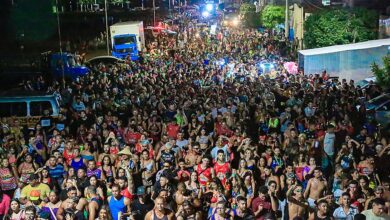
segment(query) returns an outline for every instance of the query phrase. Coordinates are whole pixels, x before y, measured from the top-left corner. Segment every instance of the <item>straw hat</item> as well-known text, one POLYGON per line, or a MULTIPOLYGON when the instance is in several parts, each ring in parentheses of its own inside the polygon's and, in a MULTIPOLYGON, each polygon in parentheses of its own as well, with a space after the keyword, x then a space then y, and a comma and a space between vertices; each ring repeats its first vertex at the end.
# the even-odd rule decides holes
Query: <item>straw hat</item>
POLYGON ((126 155, 131 156, 132 154, 129 148, 127 147, 125 148, 118 153, 118 155, 126 155))

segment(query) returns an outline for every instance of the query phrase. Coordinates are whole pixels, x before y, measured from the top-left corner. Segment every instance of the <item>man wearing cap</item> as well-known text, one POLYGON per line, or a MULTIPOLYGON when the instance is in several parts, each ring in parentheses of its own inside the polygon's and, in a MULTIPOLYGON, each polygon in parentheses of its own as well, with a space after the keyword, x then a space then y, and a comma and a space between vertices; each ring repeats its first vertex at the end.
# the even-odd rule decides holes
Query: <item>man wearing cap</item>
POLYGON ((22 190, 21 193, 21 197, 20 199, 21 203, 25 204, 29 199, 30 201, 30 193, 33 191, 38 191, 39 193, 39 197, 43 200, 47 199, 48 196, 50 192, 50 189, 48 185, 39 182, 39 178, 38 174, 32 174, 29 179, 30 180, 29 185, 25 186, 22 190))
POLYGON ((144 217, 147 213, 148 212, 153 209, 153 201, 145 194, 145 190, 144 186, 139 186, 137 189, 136 193, 137 195, 137 199, 132 203, 131 208, 132 213, 134 218, 134 220, 144 220, 144 217))
POLYGON ((173 145, 169 142, 168 141, 161 149, 157 155, 156 160, 157 161, 160 163, 160 166, 164 164, 163 163, 167 162, 173 165, 177 164, 177 155, 174 150, 172 150, 173 145))

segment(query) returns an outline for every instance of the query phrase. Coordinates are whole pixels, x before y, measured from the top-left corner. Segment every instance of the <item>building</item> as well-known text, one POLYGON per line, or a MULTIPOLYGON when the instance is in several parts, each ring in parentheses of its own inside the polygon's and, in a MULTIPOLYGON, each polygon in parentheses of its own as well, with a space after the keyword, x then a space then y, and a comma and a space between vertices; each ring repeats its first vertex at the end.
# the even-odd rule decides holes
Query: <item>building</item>
POLYGON ((325 70, 331 76, 337 77, 348 80, 352 79, 356 81, 372 76, 370 65, 374 62, 383 65, 382 59, 385 55, 390 54, 390 38, 385 39, 375 40, 351 44, 331 46, 306 50, 301 50, 298 52, 299 60, 299 68, 304 70, 305 75, 314 74, 318 74, 325 70))

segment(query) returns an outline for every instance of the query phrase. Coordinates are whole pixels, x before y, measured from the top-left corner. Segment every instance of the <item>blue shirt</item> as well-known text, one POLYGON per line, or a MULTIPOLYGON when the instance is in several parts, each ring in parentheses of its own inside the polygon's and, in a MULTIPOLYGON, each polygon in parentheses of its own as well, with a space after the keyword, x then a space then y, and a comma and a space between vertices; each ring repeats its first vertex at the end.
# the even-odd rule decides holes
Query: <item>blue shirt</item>
POLYGON ((55 179, 58 178, 62 177, 62 176, 64 173, 64 167, 61 165, 59 164, 57 165, 53 168, 49 167, 48 169, 49 175, 50 177, 55 179))
POLYGON ((109 204, 109 206, 113 220, 118 220, 118 214, 119 212, 126 213, 127 209, 127 208, 124 202, 125 197, 123 195, 118 201, 113 195, 110 199, 109 204))
POLYGON ((350 207, 348 213, 345 213, 343 207, 339 207, 334 211, 333 216, 335 219, 336 220, 353 220, 355 215, 359 213, 359 212, 356 208, 350 207))

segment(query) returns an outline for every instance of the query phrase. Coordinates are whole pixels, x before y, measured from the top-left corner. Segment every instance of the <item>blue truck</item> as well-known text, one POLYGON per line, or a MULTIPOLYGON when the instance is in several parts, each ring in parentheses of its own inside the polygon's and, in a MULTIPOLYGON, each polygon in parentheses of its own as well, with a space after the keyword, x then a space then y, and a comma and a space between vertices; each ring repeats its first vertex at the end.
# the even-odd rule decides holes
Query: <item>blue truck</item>
POLYGON ((142 21, 129 21, 127 22, 123 22, 117 23, 111 26, 110 27, 111 45, 112 55, 118 58, 123 59, 129 57, 133 60, 138 60, 139 54, 143 49, 145 45, 144 29, 142 21))
POLYGON ((65 52, 61 53, 53 53, 49 52, 42 53, 42 58, 41 63, 43 66, 43 71, 50 72, 53 78, 60 78, 64 77, 65 78, 74 80, 80 77, 87 75, 90 71, 89 68, 83 65, 79 65, 77 64, 75 55, 70 53, 65 52))

